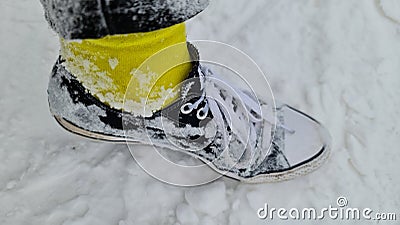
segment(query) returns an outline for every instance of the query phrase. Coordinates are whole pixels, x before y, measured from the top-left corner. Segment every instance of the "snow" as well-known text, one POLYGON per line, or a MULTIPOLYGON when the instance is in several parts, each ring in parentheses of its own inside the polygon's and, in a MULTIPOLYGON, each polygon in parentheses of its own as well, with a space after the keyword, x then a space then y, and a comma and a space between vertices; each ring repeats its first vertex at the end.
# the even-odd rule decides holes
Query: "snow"
POLYGON ((189 205, 196 209, 198 212, 213 216, 216 216, 220 214, 228 208, 228 204, 226 200, 226 188, 224 182, 215 182, 208 185, 190 189, 185 192, 185 198, 189 205))
POLYGON ((400 21, 400 2, 395 0, 382 0, 379 2, 382 9, 382 11, 383 15, 387 17, 389 19, 393 20, 393 22, 397 22, 400 21))
MULTIPOLYGON (((265 203, 275 207, 326 207, 342 195, 348 198, 350 206, 368 207, 383 212, 398 211, 400 204, 399 150, 400 78, 400 24, 394 19, 400 17, 387 0, 378 1, 338 0, 292 0, 275 1, 271 0, 235 1, 225 0, 213 1, 206 11, 188 23, 189 39, 210 39, 229 43, 250 55, 266 73, 277 98, 303 110, 323 122, 329 129, 333 138, 333 154, 327 164, 313 174, 284 183, 253 185, 241 184, 227 178, 197 188, 184 188, 171 186, 158 181, 145 173, 133 160, 126 146, 93 142, 64 132, 51 117, 48 111, 46 91, 49 73, 58 54, 58 37, 48 29, 39 0, 5 0, 0 3, 0 25, 2 29, 0 36, 0 85, 0 125, 0 224, 52 224, 76 225, 81 224, 194 224, 265 224, 269 222, 257 219, 256 210, 265 203)), ((337 221, 325 220, 325 224, 337 224, 337 221)), ((301 221, 301 224, 315 224, 314 221, 301 221)), ((150 147, 137 145, 142 151, 150 147)), ((300 221, 283 221, 290 225, 300 221)), ((273 224, 283 223, 277 220, 273 224)))
POLYGON ((118 59, 114 58, 110 58, 109 61, 110 68, 113 70, 117 67, 119 63, 118 59))
POLYGON ((192 225, 193 224, 197 224, 199 223, 199 219, 195 211, 188 205, 183 203, 183 204, 178 205, 176 212, 177 220, 182 224, 192 225))

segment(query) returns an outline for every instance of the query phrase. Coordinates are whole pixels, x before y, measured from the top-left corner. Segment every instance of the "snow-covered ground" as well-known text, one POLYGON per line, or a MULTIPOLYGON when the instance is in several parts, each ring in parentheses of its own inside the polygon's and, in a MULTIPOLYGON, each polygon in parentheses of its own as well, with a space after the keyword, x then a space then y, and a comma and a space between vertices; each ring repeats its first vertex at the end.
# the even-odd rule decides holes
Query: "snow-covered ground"
MULTIPOLYGON (((29 224, 52 225, 71 225, 190 224, 212 225, 223 224, 240 225, 272 223, 257 218, 257 209, 267 203, 272 207, 298 208, 335 206, 337 197, 346 196, 351 207, 371 208, 375 211, 399 213, 400 202, 400 133, 400 26, 399 22, 400 14, 399 0, 383 0, 383 8, 374 0, 281 0, 215 0, 206 11, 188 23, 189 38, 215 40, 231 44, 249 54, 260 66, 267 75, 277 98, 305 111, 323 122, 330 131, 333 139, 333 153, 327 164, 313 174, 290 181, 274 184, 246 185, 224 178, 210 184, 194 188, 182 188, 168 185, 151 178, 134 162, 126 146, 92 142, 64 132, 51 117, 48 110, 46 88, 49 73, 58 53, 57 35, 50 31, 44 19, 39 0, 1 0, 0 5, 0 110, 0 224, 9 225, 29 224)), ((323 221, 286 221, 286 223, 315 224, 335 224, 339 222, 327 219, 323 221)), ((389 224, 400 224, 399 214, 397 220, 389 224)), ((273 224, 284 223, 276 219, 273 224)))

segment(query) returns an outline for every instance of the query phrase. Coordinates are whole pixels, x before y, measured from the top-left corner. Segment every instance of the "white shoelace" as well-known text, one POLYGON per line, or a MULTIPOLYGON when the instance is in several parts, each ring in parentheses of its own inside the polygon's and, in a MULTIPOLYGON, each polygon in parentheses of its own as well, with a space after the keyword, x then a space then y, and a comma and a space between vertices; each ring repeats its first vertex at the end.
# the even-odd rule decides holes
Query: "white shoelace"
MULTIPOLYGON (((262 113, 261 106, 260 102, 252 97, 247 93, 241 89, 233 86, 229 85, 230 88, 224 89, 228 95, 233 96, 237 96, 245 106, 246 112, 249 117, 250 122, 257 123, 261 123, 264 121, 268 122, 270 125, 282 128, 291 134, 295 134, 295 130, 292 129, 283 124, 275 117, 269 113, 262 113), (258 115, 257 118, 254 114, 258 115)), ((198 109, 199 105, 203 102, 206 97, 206 93, 210 93, 219 94, 214 90, 209 89, 214 85, 206 85, 201 88, 205 88, 205 90, 200 98, 194 103, 188 103, 184 104, 181 108, 181 112, 184 114, 189 114, 195 109, 197 109, 197 118, 200 120, 204 120, 207 116, 210 109, 212 113, 215 116, 220 113, 220 107, 216 104, 211 104, 210 100, 203 108, 198 109)), ((207 75, 201 79, 203 79, 203 86, 206 78, 207 77, 211 77, 217 81, 223 84, 228 85, 220 79, 207 68, 202 67, 200 72, 207 75)), ((264 107, 268 105, 265 103, 264 107)), ((229 124, 232 121, 228 121, 229 124)), ((225 118, 228 120, 230 118, 225 118)))

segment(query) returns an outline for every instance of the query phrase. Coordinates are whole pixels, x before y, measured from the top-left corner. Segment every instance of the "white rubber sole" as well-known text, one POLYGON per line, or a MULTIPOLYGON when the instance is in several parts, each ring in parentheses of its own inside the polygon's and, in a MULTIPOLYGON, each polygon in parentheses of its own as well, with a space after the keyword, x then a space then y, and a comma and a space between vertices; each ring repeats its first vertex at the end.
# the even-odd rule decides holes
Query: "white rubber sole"
MULTIPOLYGON (((330 145, 324 145, 316 157, 309 161, 285 171, 279 172, 275 172, 267 174, 262 174, 247 178, 241 177, 236 174, 230 172, 222 171, 215 167, 212 163, 208 162, 196 155, 190 152, 183 152, 201 161, 220 174, 242 182, 251 184, 280 182, 293 179, 299 177, 304 176, 314 171, 320 167, 329 157, 330 153, 330 145)), ((54 116, 57 122, 65 129, 70 132, 89 139, 93 140, 110 142, 118 144, 140 144, 140 142, 121 137, 110 136, 93 132, 88 131, 78 127, 71 123, 58 116, 54 116)), ((327 132, 323 135, 328 135, 327 132)))

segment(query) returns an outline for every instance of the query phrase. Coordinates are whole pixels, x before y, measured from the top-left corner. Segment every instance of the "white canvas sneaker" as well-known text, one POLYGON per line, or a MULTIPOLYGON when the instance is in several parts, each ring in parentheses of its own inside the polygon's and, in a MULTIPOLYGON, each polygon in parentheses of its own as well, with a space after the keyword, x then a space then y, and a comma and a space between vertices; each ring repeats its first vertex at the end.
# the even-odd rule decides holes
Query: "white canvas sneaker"
POLYGON ((201 160, 219 173, 244 182, 253 183, 283 181, 307 174, 316 169, 327 159, 330 149, 330 137, 325 128, 317 121, 311 117, 285 104, 274 104, 265 100, 259 100, 249 92, 240 90, 216 77, 210 70, 199 64, 198 53, 192 45, 188 44, 193 60, 193 67, 187 79, 180 88, 180 98, 170 105, 155 113, 150 117, 139 116, 111 108, 101 102, 90 94, 72 74, 68 72, 64 65, 61 56, 55 65, 51 76, 48 89, 50 110, 59 124, 69 131, 87 137, 110 142, 134 142, 152 145, 186 153, 201 160))

